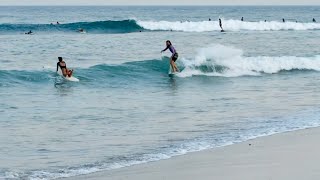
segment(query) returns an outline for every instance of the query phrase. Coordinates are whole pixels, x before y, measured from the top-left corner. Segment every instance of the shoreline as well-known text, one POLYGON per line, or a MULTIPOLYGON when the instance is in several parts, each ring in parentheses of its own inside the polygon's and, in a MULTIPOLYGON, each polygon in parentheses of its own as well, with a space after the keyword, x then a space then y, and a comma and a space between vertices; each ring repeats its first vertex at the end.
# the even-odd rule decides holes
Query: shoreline
POLYGON ((183 179, 190 180, 198 178, 203 180, 210 179, 230 179, 261 180, 279 179, 283 180, 302 179, 320 179, 320 167, 317 165, 320 160, 320 146, 317 144, 320 137, 320 127, 293 131, 266 136, 231 145, 197 152, 188 153, 184 155, 176 156, 169 159, 146 163, 118 169, 97 172, 85 175, 76 176, 62 179, 69 180, 84 179, 129 180, 138 180, 183 179))

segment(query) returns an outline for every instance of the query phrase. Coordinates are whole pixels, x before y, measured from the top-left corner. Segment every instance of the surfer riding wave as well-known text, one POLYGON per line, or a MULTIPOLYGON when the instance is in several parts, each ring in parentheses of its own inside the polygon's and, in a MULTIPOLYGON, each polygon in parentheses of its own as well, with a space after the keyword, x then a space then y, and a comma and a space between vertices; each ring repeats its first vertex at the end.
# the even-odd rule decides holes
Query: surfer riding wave
POLYGON ((165 49, 161 51, 161 53, 167 50, 168 48, 172 54, 171 58, 170 59, 170 64, 172 68, 173 72, 173 73, 178 72, 179 72, 179 70, 176 65, 175 62, 178 58, 178 54, 170 41, 171 40, 167 40, 166 43, 166 47, 165 49))

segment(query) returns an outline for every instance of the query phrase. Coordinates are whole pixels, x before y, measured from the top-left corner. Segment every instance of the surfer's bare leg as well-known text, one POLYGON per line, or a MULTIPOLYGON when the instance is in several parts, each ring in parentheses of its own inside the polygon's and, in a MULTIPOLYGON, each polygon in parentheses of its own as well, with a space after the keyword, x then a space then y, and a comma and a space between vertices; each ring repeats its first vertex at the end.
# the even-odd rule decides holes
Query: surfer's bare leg
POLYGON ((177 67, 176 63, 174 62, 175 71, 177 72, 181 72, 180 71, 177 67))
POLYGON ((68 73, 68 71, 64 68, 63 70, 62 68, 62 73, 64 77, 67 77, 68 73))
POLYGON ((68 76, 71 77, 73 73, 73 70, 68 70, 68 76))
POLYGON ((176 72, 177 70, 176 66, 173 60, 171 58, 170 60, 170 64, 172 68, 173 72, 176 72))
POLYGON ((179 72, 179 69, 178 69, 176 64, 174 60, 173 62, 173 60, 171 57, 170 62, 171 66, 174 72, 179 72))

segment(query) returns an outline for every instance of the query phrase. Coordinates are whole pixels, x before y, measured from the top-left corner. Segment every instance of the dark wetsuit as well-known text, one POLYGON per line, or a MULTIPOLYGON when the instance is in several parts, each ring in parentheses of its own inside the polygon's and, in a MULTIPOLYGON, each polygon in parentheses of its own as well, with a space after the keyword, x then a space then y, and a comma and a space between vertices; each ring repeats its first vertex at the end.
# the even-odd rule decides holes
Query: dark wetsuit
POLYGON ((223 31, 222 24, 222 22, 220 18, 219 21, 219 25, 222 31, 223 31))

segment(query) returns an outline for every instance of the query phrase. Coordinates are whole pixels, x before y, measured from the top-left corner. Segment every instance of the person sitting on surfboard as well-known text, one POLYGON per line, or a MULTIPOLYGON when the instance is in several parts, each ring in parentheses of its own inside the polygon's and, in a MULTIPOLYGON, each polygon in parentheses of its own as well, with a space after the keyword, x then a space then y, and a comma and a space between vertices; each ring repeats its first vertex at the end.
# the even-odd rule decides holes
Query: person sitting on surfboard
POLYGON ((59 62, 57 64, 57 70, 55 71, 58 71, 59 66, 64 77, 68 77, 66 76, 70 77, 72 76, 73 70, 71 70, 67 69, 65 61, 64 62, 62 57, 58 57, 59 62))
POLYGON ((172 68, 173 72, 179 72, 179 70, 176 65, 175 62, 178 58, 178 54, 175 49, 172 45, 172 44, 168 39, 166 42, 166 47, 165 49, 161 51, 161 53, 167 50, 168 48, 172 54, 171 58, 170 59, 170 64, 172 68))

